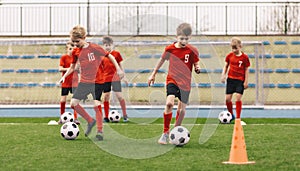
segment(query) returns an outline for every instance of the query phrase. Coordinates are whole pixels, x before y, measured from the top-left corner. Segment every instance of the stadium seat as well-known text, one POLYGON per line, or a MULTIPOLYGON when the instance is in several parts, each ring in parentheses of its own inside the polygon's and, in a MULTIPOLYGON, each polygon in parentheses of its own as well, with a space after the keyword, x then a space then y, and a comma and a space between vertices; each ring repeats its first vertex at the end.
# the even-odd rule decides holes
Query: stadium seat
POLYGON ((290 54, 290 58, 300 58, 300 54, 290 54))
POLYGON ((263 55, 264 57, 265 58, 269 59, 272 58, 272 55, 270 54, 265 54, 263 55))
POLYGON ((210 54, 199 54, 199 58, 211 58, 213 56, 210 54))
POLYGON ((124 72, 127 73, 133 73, 137 70, 131 69, 124 69, 124 72))
POLYGON ((138 87, 148 87, 148 83, 136 83, 135 86, 138 87))
POLYGON ((270 83, 270 84, 265 83, 264 85, 263 83, 263 87, 266 88, 275 88, 276 87, 274 83, 270 83))
POLYGON ((292 41, 291 44, 294 45, 300 45, 300 41, 292 41))
POLYGON ((41 84, 37 83, 29 83, 28 82, 27 87, 31 88, 33 87, 37 87, 41 84))
POLYGON ((213 72, 209 69, 200 69, 200 73, 210 73, 213 72))
POLYGON ((8 57, 5 55, 0 55, 0 59, 4 59, 8 57))
POLYGON ((47 69, 47 72, 50 73, 59 73, 59 69, 47 69))
POLYGON ((226 87, 226 84, 222 83, 216 83, 215 82, 214 87, 226 87))
POLYGON ((43 69, 32 69, 32 71, 30 72, 35 73, 44 73, 46 71, 43 69))
POLYGON ((191 83, 191 87, 197 87, 197 84, 195 83, 191 83))
POLYGON ((249 58, 255 58, 255 54, 247 54, 249 58))
POLYGON ((300 73, 300 68, 294 68, 293 70, 292 68, 292 73, 300 73))
POLYGON ((12 69, 2 69, 1 72, 4 73, 12 73, 16 70, 12 69))
POLYGON ((166 85, 163 83, 155 83, 150 86, 154 87, 164 87, 166 85))
POLYGON ((274 58, 288 58, 288 55, 284 54, 274 54, 274 58))
POLYGON ((253 68, 249 68, 249 73, 255 73, 255 69, 253 68))
POLYGON ((211 84, 209 83, 199 83, 198 86, 200 88, 210 88, 211 86, 211 84))
POLYGON ((274 70, 276 71, 274 72, 279 73, 289 73, 291 71, 289 69, 285 68, 279 68, 274 70))
POLYGON ((153 57, 158 59, 159 58, 160 58, 162 54, 154 54, 153 57))
POLYGON ((270 42, 268 41, 263 41, 262 44, 265 45, 270 45, 270 42))
POLYGON ((287 42, 283 40, 279 40, 281 41, 274 41, 274 44, 277 45, 287 45, 287 42))
POLYGON ((11 55, 7 56, 7 59, 19 59, 21 57, 18 55, 11 55))
POLYGON ((248 86, 250 88, 255 88, 257 86, 253 83, 249 83, 248 86))
POLYGON ((292 86, 295 88, 300 88, 300 83, 296 83, 292 86))
POLYGON ((149 73, 153 70, 149 69, 140 69, 136 71, 139 73, 149 73))
POLYGON ((50 58, 50 55, 38 55, 38 58, 45 59, 46 58, 50 58))
POLYGON ((166 69, 160 69, 156 72, 161 73, 166 73, 167 72, 166 69))
POLYGON ((34 59, 35 56, 33 55, 25 55, 21 56, 21 59, 34 59))
MULTIPOLYGON (((263 72, 266 73, 273 73, 274 72, 273 69, 269 68, 263 69, 263 72)), ((262 71, 262 70, 261 69, 261 71, 262 71)))
POLYGON ((143 54, 139 55, 139 58, 142 59, 148 59, 152 57, 152 55, 150 54, 143 54))
POLYGON ((121 84, 122 87, 133 87, 134 86, 133 83, 129 83, 126 85, 123 81, 121 84))
POLYGON ((50 58, 53 59, 60 59, 62 55, 51 55, 50 58))
POLYGON ((8 83, 0 83, 0 88, 9 88, 10 86, 10 84, 8 83))
POLYGON ((26 87, 26 84, 24 83, 14 83, 10 86, 13 88, 21 88, 26 87))
POLYGON ((223 69, 214 69, 213 72, 216 73, 222 73, 223 69))
POLYGON ((291 84, 287 83, 281 83, 277 84, 277 87, 280 88, 290 88, 293 86, 291 84))
POLYGON ((56 87, 56 83, 42 83, 41 86, 47 88, 56 87))
POLYGON ((18 73, 30 73, 32 71, 29 69, 19 69, 15 71, 18 73))

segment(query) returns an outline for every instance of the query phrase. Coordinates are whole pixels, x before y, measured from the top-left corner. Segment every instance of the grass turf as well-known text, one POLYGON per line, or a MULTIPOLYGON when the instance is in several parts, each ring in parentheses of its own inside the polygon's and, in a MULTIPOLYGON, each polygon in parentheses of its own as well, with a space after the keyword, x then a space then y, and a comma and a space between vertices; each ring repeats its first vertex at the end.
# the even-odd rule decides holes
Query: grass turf
MULTIPOLYGON (((184 121, 187 126, 194 125, 190 128, 191 132, 191 140, 186 146, 173 148, 173 145, 166 145, 171 149, 154 157, 141 159, 124 158, 110 153, 102 149, 101 143, 113 146, 112 139, 106 133, 104 142, 95 142, 91 139, 84 137, 82 127, 79 137, 75 140, 65 140, 59 135, 60 126, 49 126, 46 124, 49 120, 58 118, 0 118, 0 133, 1 137, 0 146, 0 159, 1 161, 0 170, 229 170, 299 170, 300 166, 299 133, 300 119, 254 119, 246 118, 242 120, 248 124, 243 127, 245 136, 249 161, 255 161, 255 164, 247 165, 226 165, 221 162, 228 161, 229 157, 233 126, 233 124, 223 125, 218 125, 213 135, 203 144, 199 144, 199 138, 204 127, 206 119, 201 118, 196 120, 187 118, 184 121)), ((127 124, 120 123, 114 124, 113 123, 105 124, 104 131, 111 129, 120 134, 131 139, 138 139, 142 140, 160 135, 162 128, 162 119, 156 119, 147 124, 137 124, 132 122, 127 124)), ((117 148, 123 153, 132 153, 131 144, 125 142, 117 148)), ((163 150, 165 149, 155 142, 149 146, 163 150)), ((148 145, 143 148, 150 148, 148 145)))

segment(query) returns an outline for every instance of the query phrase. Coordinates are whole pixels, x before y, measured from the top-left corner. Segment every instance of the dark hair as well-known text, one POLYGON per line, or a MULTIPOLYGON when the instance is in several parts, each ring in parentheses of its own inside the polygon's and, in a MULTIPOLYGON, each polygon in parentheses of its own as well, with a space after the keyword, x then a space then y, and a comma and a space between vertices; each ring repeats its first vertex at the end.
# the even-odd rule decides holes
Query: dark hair
POLYGON ((177 31, 176 35, 178 36, 182 35, 183 36, 190 36, 192 33, 192 29, 190 24, 187 23, 183 23, 178 26, 176 31, 177 31))
POLYGON ((113 39, 109 36, 104 36, 102 39, 102 43, 105 44, 113 44, 113 39))

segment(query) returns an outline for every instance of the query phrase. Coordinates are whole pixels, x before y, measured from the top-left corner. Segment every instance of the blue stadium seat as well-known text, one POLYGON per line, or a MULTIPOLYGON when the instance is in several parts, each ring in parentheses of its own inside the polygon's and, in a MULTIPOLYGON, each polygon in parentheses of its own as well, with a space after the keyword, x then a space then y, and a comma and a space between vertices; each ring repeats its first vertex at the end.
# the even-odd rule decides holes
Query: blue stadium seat
POLYGON ((300 58, 300 54, 290 54, 290 58, 300 58))
POLYGON ((164 87, 166 85, 163 83, 155 83, 150 86, 154 87, 164 87))
POLYGON ((37 87, 41 84, 37 83, 29 83, 28 82, 27 87, 31 88, 33 87, 37 87))
POLYGON ((199 58, 211 58, 213 56, 210 54, 199 54, 199 58))
POLYGON ((209 69, 207 69, 203 68, 205 69, 200 69, 200 73, 210 73, 213 72, 209 69))
POLYGON ((262 70, 261 69, 261 73, 263 71, 265 73, 273 73, 274 72, 273 69, 269 68, 267 68, 262 70))
POLYGON ((198 86, 200 88, 210 88, 211 86, 211 84, 209 83, 199 83, 198 86))
POLYGON ((270 83, 268 84, 266 83, 262 85, 264 86, 262 87, 267 88, 275 88, 276 87, 274 83, 270 83))
POLYGON ((294 68, 293 70, 292 68, 292 73, 300 73, 300 68, 294 68))
POLYGON ((50 58, 50 55, 38 55, 38 59, 39 58, 43 59, 50 58))
POLYGON ((16 70, 12 69, 2 69, 1 72, 4 73, 12 73, 16 70))
POLYGON ((281 41, 274 41, 274 44, 277 45, 287 45, 287 42, 283 40, 279 40, 281 41))
POLYGON ((21 57, 18 55, 11 55, 7 56, 7 59, 19 59, 21 57))
POLYGON ((121 84, 122 87, 134 87, 133 83, 129 83, 126 85, 123 81, 121 84))
POLYGON ((32 71, 30 72, 35 73, 44 73, 46 71, 43 69, 32 69, 32 71))
POLYGON ((51 55, 50 58, 53 59, 60 59, 62 55, 51 55))
POLYGON ((293 86, 291 84, 287 83, 281 83, 277 84, 277 87, 280 88, 290 88, 293 86))
POLYGON ((268 41, 263 41, 262 44, 265 45, 270 45, 270 42, 268 41))
POLYGON ((197 84, 195 83, 191 83, 191 87, 197 87, 197 84))
POLYGON ((300 83, 296 83, 292 86, 295 88, 300 88, 300 83))
POLYGON ((255 73, 255 69, 253 68, 249 68, 249 73, 255 73))
POLYGON ((263 57, 268 59, 272 58, 272 55, 270 54, 264 54, 263 57))
POLYGON ((163 54, 154 54, 153 57, 159 59, 157 58, 161 58, 161 55, 163 54))
POLYGON ((138 56, 140 57, 138 58, 144 59, 148 59, 152 57, 152 55, 150 54, 142 54, 138 56))
POLYGON ((291 44, 294 45, 300 45, 300 41, 292 41, 291 44))
POLYGON ((131 69, 124 69, 124 72, 127 73, 133 73, 137 70, 131 69))
POLYGON ((32 71, 29 69, 19 69, 15 71, 18 73, 30 73, 32 71))
POLYGON ((274 70, 276 71, 274 72, 279 73, 289 73, 291 71, 289 69, 285 68, 279 68, 274 70))
POLYGON ((24 83, 14 83, 10 86, 13 88, 21 88, 26 87, 26 84, 24 83))
POLYGON ((247 54, 249 58, 255 58, 255 54, 247 54))
POLYGON ((161 73, 166 73, 167 72, 166 69, 160 69, 156 72, 161 73))
POLYGON ((47 69, 47 72, 50 73, 59 73, 59 69, 47 69))
POLYGON ((149 73, 153 70, 149 69, 138 69, 137 72, 140 73, 149 73))
POLYGON ((253 83, 249 83, 248 86, 250 88, 255 88, 256 86, 257 85, 253 83))
POLYGON ((0 88, 9 88, 10 86, 10 84, 8 83, 0 83, 0 88))
POLYGON ((56 83, 42 83, 41 86, 47 88, 56 87, 56 83))
POLYGON ((223 69, 214 69, 213 72, 216 73, 222 73, 223 69))
POLYGON ((33 55, 25 55, 21 56, 21 59, 34 59, 35 56, 33 55))
POLYGON ((215 82, 214 87, 226 87, 226 84, 222 83, 216 83, 215 82))
POLYGON ((274 58, 288 58, 288 55, 284 54, 274 54, 274 58))
POLYGON ((136 85, 134 86, 139 87, 148 87, 148 83, 136 83, 136 85))
POLYGON ((5 55, 0 55, 0 59, 4 59, 8 57, 5 55))

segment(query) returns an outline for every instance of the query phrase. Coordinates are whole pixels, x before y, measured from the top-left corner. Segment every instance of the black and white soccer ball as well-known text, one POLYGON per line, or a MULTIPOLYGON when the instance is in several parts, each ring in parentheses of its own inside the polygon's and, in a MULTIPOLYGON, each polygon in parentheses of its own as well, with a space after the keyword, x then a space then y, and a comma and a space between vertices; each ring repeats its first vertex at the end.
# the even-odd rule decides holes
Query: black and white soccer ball
POLYGON ((177 126, 173 128, 170 132, 169 137, 169 141, 170 143, 175 145, 178 146, 183 146, 189 142, 190 138, 190 133, 188 129, 182 126, 177 126))
POLYGON ((220 123, 225 124, 229 124, 233 118, 231 113, 227 111, 222 111, 221 113, 220 111, 218 118, 220 122, 220 123))
POLYGON ((109 113, 108 117, 111 122, 119 122, 121 118, 121 114, 116 110, 111 110, 109 113))
POLYGON ((73 140, 77 138, 79 134, 80 130, 79 132, 79 128, 77 124, 73 122, 66 122, 66 123, 62 125, 60 132, 61 132, 61 136, 67 140, 73 140))
POLYGON ((61 119, 62 124, 69 122, 74 122, 74 117, 73 113, 69 112, 67 112, 63 113, 60 117, 60 121, 61 119))

